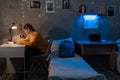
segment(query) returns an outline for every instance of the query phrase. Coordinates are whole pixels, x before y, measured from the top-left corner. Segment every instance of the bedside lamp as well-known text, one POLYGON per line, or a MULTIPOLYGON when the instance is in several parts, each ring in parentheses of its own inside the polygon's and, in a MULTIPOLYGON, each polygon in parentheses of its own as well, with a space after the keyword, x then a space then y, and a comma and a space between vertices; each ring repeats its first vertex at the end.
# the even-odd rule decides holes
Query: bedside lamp
POLYGON ((9 28, 10 37, 9 41, 12 41, 13 34, 12 30, 18 29, 17 28, 17 27, 13 21, 12 25, 13 26, 9 28))

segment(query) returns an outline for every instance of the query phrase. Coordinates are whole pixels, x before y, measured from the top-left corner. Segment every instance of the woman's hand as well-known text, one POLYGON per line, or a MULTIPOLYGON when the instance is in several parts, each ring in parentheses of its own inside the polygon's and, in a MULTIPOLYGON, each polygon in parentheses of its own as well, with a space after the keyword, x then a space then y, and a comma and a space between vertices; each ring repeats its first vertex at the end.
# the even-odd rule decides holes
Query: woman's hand
POLYGON ((15 44, 16 43, 20 40, 20 34, 16 35, 15 35, 12 40, 15 44))

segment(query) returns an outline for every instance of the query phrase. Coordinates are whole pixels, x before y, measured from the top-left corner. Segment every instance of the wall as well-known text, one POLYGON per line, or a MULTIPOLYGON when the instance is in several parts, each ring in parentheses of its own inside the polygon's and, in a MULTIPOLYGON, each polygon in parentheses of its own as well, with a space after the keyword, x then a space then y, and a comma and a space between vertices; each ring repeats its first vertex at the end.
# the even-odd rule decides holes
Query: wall
POLYGON ((113 40, 120 38, 119 33, 120 35, 120 16, 119 7, 118 9, 120 3, 119 0, 99 0, 101 1, 93 0, 74 0, 70 0, 71 4, 71 6, 69 10, 66 10, 62 9, 62 0, 54 0, 55 2, 55 13, 46 13, 46 6, 45 1, 47 0, 38 0, 36 1, 41 1, 42 5, 41 8, 30 8, 30 1, 33 1, 31 0, 0 0, 0 34, 1 32, 0 36, 1 42, 3 39, 7 39, 9 35, 9 31, 8 31, 11 26, 12 22, 15 22, 18 27, 20 27, 20 25, 24 25, 26 23, 30 23, 47 39, 56 39, 63 38, 71 36, 75 39, 73 40, 87 40, 88 38, 88 34, 91 33, 100 33, 102 37, 102 39, 113 40), (99 14, 100 12, 99 8, 102 6, 103 8, 104 6, 103 14, 105 14, 105 15, 101 17, 99 27, 101 27, 97 30, 84 30, 83 27, 82 22, 77 22, 77 21, 81 15, 78 11, 78 9, 81 4, 85 4, 86 6, 86 14, 99 14), (110 6, 115 6, 115 16, 110 17, 106 15, 107 13, 107 7, 110 6))

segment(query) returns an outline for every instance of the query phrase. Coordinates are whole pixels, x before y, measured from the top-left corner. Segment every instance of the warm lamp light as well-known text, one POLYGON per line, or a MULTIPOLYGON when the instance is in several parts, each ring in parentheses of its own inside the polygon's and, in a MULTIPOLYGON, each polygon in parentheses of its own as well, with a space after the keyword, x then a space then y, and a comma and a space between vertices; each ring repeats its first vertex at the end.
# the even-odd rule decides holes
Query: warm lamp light
POLYGON ((17 29, 17 26, 12 26, 11 29, 17 29))

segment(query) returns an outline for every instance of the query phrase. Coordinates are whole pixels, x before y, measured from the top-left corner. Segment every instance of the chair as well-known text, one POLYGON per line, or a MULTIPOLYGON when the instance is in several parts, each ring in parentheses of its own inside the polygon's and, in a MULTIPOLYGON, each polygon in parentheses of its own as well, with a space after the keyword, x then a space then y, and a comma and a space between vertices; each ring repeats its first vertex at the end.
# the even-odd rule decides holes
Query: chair
POLYGON ((50 59, 52 54, 51 54, 51 45, 52 45, 52 42, 54 42, 51 40, 49 41, 48 47, 46 53, 44 55, 34 56, 34 57, 32 57, 32 63, 28 73, 29 72, 27 76, 27 80, 33 80, 33 78, 34 78, 34 80, 48 80, 48 67, 50 62, 50 59), (35 77, 39 79, 35 79, 35 77), (36 75, 39 75, 39 76, 36 76, 36 75), (35 77, 33 77, 35 75, 35 77))

